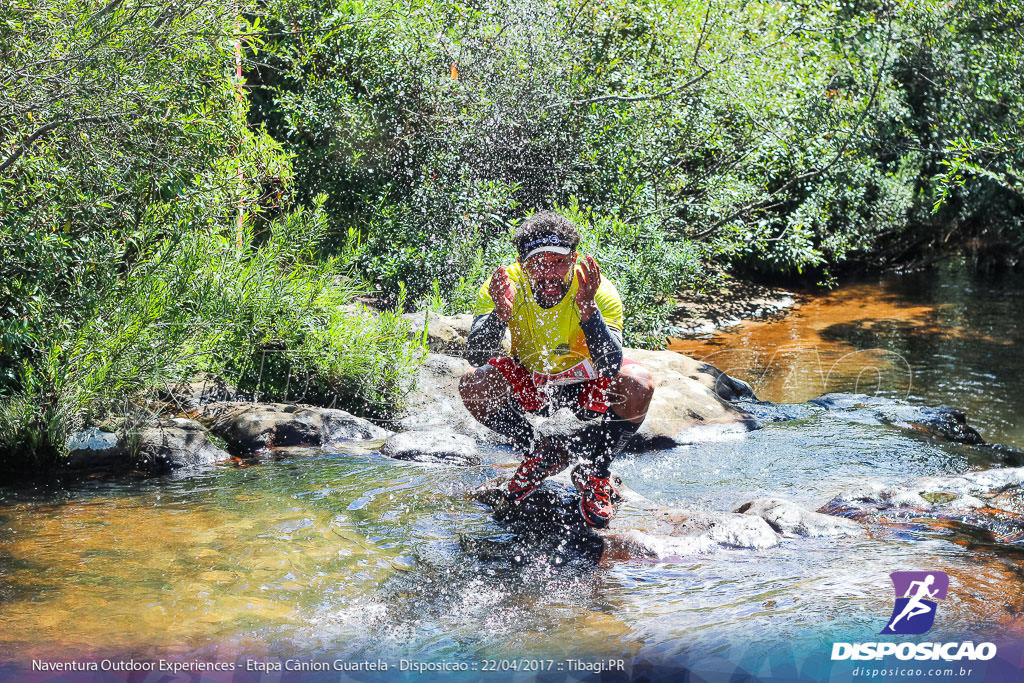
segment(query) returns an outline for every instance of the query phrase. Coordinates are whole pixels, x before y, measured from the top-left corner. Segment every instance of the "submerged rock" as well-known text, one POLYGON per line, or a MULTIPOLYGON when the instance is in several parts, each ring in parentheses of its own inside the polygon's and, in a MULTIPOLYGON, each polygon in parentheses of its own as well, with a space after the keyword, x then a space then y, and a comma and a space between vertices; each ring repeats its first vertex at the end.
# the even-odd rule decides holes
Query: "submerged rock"
POLYGON ((730 376, 710 364, 673 351, 660 350, 624 349, 624 356, 641 363, 657 377, 669 373, 675 373, 701 384, 723 401, 755 400, 756 396, 748 383, 730 376))
POLYGON ((984 444, 984 440, 976 430, 968 424, 965 413, 949 406, 927 407, 905 406, 893 406, 880 410, 877 414, 884 423, 903 428, 918 430, 930 437, 935 439, 975 445, 984 444))
POLYGON ((940 528, 996 543, 1024 545, 1024 467, 988 469, 959 475, 925 477, 903 485, 870 484, 853 488, 838 495, 818 511, 824 513, 883 524, 910 523, 924 527, 940 528))
POLYGON ((319 446, 338 441, 382 439, 394 434, 365 420, 341 410, 302 405, 271 403, 223 402, 203 406, 200 412, 200 420, 207 424, 212 432, 223 439, 232 453, 243 457, 265 448, 302 445, 319 446))
POLYGON ((785 499, 765 497, 745 503, 733 512, 760 517, 765 521, 777 532, 781 534, 816 537, 825 536, 850 536, 863 533, 863 528, 857 523, 845 518, 814 512, 785 499))
POLYGON ((984 444, 982 437, 967 423, 966 416, 962 411, 946 406, 931 407, 910 405, 896 400, 859 394, 829 393, 808 402, 828 410, 848 413, 860 421, 872 421, 915 431, 938 440, 977 445, 984 444))
POLYGON ((437 463, 464 466, 479 465, 481 462, 475 440, 467 436, 447 431, 412 431, 398 434, 390 438, 381 446, 380 451, 385 456, 396 459, 425 463, 437 463))
POLYGON ((821 407, 810 403, 788 404, 779 404, 763 401, 741 400, 736 405, 749 414, 753 418, 764 423, 785 422, 809 418, 824 411, 821 407))
POLYGON ((1015 467, 1024 466, 1024 450, 1014 446, 999 444, 984 444, 984 449, 998 461, 1003 464, 1010 467, 1015 467))
POLYGON ((895 485, 885 485, 878 483, 867 483, 852 488, 839 494, 818 511, 826 514, 858 517, 852 511, 893 507, 921 510, 930 508, 931 504, 916 491, 903 486, 895 485))

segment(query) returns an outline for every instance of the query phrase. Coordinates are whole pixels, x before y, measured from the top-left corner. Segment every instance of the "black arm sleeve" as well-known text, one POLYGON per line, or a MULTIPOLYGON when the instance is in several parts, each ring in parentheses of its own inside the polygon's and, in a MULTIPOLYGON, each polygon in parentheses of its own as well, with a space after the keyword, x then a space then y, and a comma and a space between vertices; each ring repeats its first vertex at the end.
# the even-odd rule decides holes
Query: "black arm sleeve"
POLYGON ((465 356, 471 365, 478 367, 487 363, 489 359, 499 355, 502 349, 501 344, 507 325, 498 318, 496 314, 493 312, 475 317, 468 336, 465 356))
POLYGON ((580 324, 586 340, 594 366, 600 376, 614 377, 620 370, 623 356, 621 332, 609 328, 598 309, 587 321, 580 324))

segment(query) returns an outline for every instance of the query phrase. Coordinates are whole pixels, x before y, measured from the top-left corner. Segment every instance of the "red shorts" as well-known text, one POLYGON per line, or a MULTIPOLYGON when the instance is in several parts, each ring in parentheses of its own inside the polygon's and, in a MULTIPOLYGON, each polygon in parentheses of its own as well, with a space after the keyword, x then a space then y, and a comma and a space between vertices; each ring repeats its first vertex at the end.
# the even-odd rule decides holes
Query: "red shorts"
MULTIPOLYGON (((534 384, 533 373, 511 357, 497 357, 489 360, 489 364, 497 369, 512 386, 514 397, 527 412, 537 412, 548 400, 545 384, 534 384)), ((576 400, 580 408, 604 414, 609 408, 606 398, 606 392, 612 378, 600 377, 594 379, 562 386, 568 386, 579 392, 576 400)), ((623 367, 637 362, 624 357, 621 362, 623 367)))

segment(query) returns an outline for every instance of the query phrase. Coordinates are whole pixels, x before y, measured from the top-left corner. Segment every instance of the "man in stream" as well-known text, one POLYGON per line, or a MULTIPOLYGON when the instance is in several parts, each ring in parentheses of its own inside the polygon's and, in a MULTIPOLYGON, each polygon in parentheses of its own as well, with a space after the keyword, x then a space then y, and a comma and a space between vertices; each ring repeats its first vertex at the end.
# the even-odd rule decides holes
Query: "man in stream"
POLYGON ((622 357, 623 308, 614 284, 602 278, 595 258, 575 253, 581 236, 569 220, 553 212, 538 212, 523 222, 511 238, 519 256, 514 264, 497 268, 479 292, 476 314, 468 339, 467 358, 476 369, 467 371, 460 381, 460 395, 469 412, 484 425, 508 438, 525 456, 508 485, 509 499, 519 503, 534 492, 544 479, 568 467, 576 457, 571 479, 581 493, 581 513, 587 525, 605 527, 614 513, 613 503, 617 493, 610 481, 610 463, 645 419, 654 388, 650 373, 640 364, 622 357), (539 436, 525 412, 548 416, 564 406, 587 424, 570 439, 539 436), (501 344, 507 327, 511 337, 511 358, 503 354, 501 344))

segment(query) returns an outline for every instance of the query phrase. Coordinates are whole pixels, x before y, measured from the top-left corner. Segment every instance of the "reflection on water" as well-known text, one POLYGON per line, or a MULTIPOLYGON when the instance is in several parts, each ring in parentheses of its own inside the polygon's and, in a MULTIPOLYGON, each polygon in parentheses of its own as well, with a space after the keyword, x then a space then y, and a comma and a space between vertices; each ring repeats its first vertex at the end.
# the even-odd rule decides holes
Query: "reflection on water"
MULTIPOLYGON (((901 525, 872 528, 856 539, 784 539, 780 546, 763 551, 729 550, 669 562, 627 561, 558 564, 541 556, 519 564, 481 550, 507 534, 466 492, 506 469, 511 457, 500 448, 484 452, 484 466, 458 469, 392 461, 373 455, 293 449, 288 459, 245 467, 224 466, 191 479, 167 477, 143 481, 85 482, 63 491, 0 489, 0 660, 108 654, 233 659, 241 655, 320 658, 401 657, 467 659, 531 655, 553 657, 642 654, 675 661, 726 654, 758 664, 787 649, 821 650, 838 638, 878 634, 891 610, 891 570, 940 568, 951 576, 950 592, 934 635, 1024 631, 1021 551, 982 543, 940 526, 901 525)), ((964 445, 935 443, 894 428, 834 419, 824 410, 797 421, 768 425, 764 430, 616 461, 616 470, 630 487, 661 504, 728 511, 759 495, 783 495, 815 509, 844 488, 866 481, 899 482, 921 475, 952 473, 991 465, 984 452, 964 445)), ((913 370, 910 399, 966 406, 987 437, 1014 433, 1007 416, 1019 415, 1021 398, 1009 390, 1020 371, 1016 330, 994 326, 1003 302, 986 288, 983 303, 969 304, 964 289, 947 290, 940 280, 925 302, 917 289, 902 293, 893 283, 849 288, 802 307, 787 321, 746 326, 731 337, 749 351, 766 350, 765 340, 813 340, 823 358, 876 347, 906 360, 913 370), (984 367, 983 356, 1001 349, 988 396, 965 378, 984 367)), ((760 395, 773 399, 804 398, 822 391, 810 381, 812 364, 787 355, 787 368, 750 362, 760 395)), ((834 391, 858 375, 857 363, 837 364, 834 391)), ((896 382, 899 366, 880 354, 877 363, 896 382)))
POLYGON ((1024 446, 1024 391, 1024 357, 1020 319, 1024 301, 1024 275, 1007 273, 987 278, 973 278, 958 270, 948 269, 849 285, 808 299, 778 319, 749 322, 703 339, 676 339, 670 348, 717 365, 725 371, 751 383, 760 399, 784 403, 802 402, 828 391, 872 393, 929 405, 950 405, 966 411, 972 423, 988 441, 1024 446))

